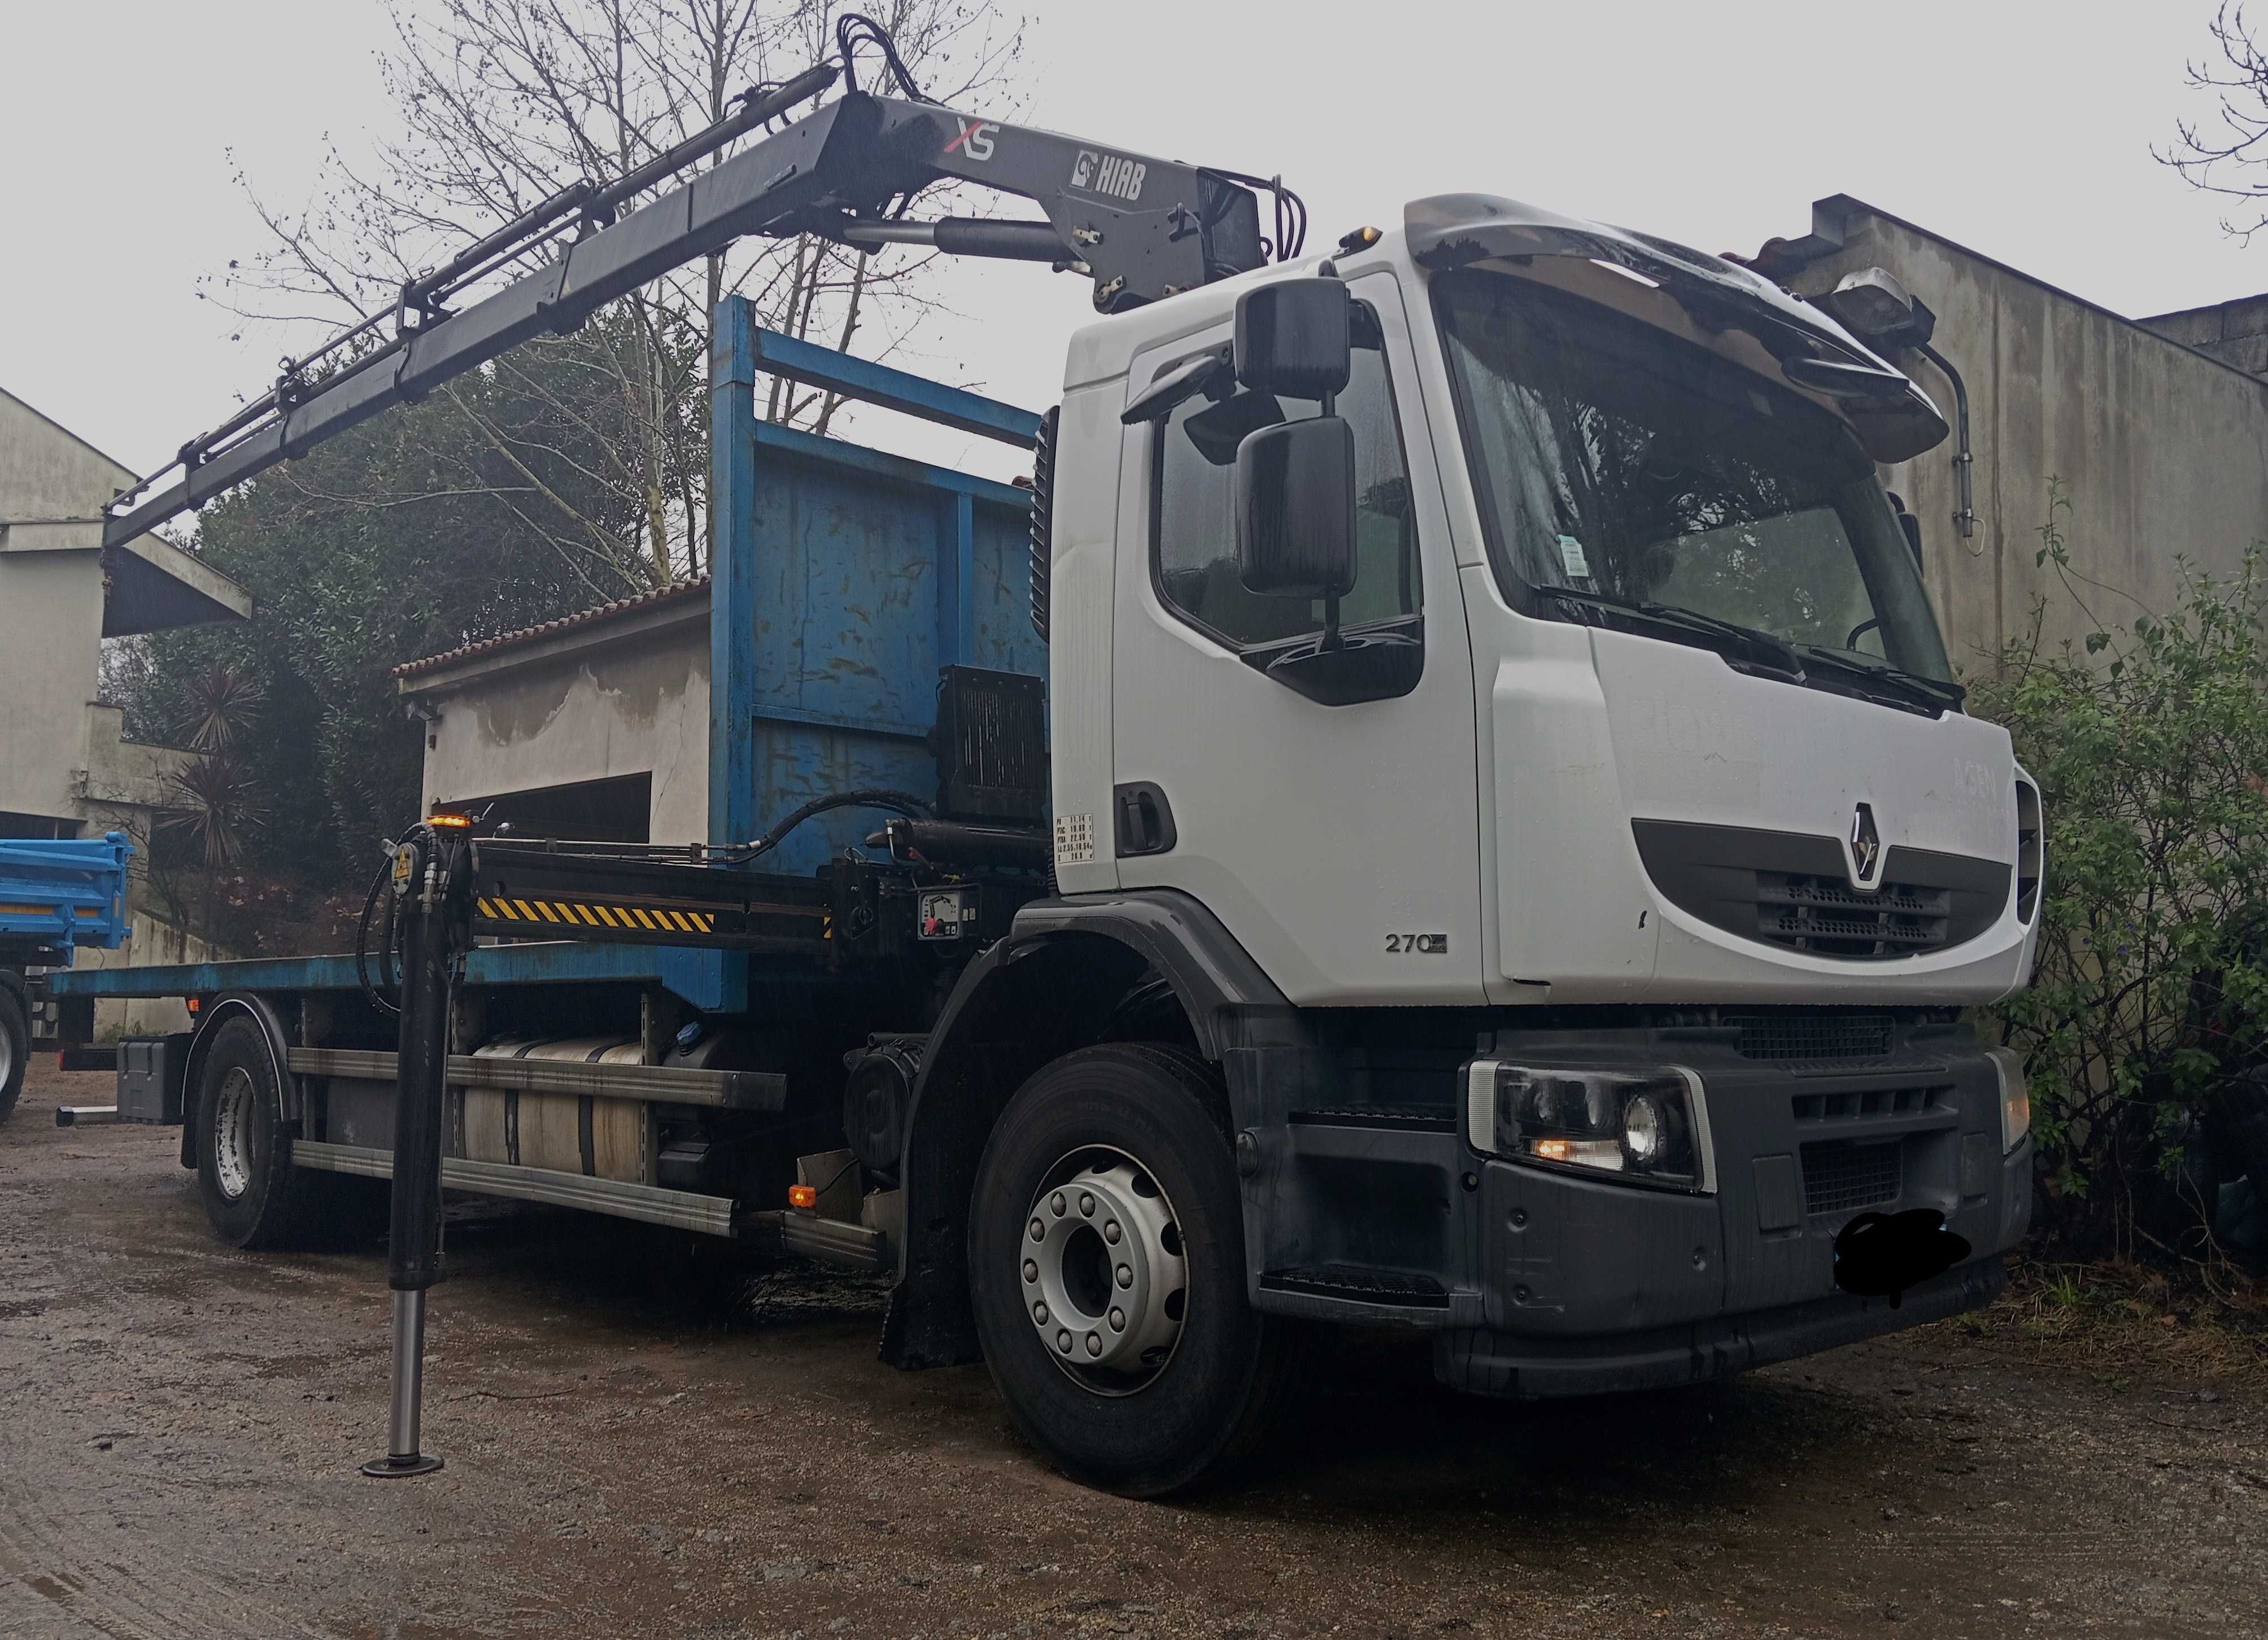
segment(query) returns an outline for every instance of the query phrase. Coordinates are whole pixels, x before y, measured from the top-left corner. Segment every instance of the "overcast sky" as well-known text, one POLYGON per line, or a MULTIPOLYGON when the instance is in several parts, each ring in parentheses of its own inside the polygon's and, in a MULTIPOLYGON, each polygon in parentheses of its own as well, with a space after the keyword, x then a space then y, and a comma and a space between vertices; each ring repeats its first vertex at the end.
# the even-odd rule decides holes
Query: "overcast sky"
MULTIPOLYGON (((1285 177, 1310 202, 1315 248, 1364 221, 1392 224, 1403 200, 1452 189, 1500 193, 1724 251, 1807 231, 1813 198, 1845 191, 2126 315, 2151 313, 2268 290, 2268 236, 2249 250, 2220 232, 2218 206, 2152 160, 2181 115, 2210 111, 2183 86, 2183 61, 2208 51, 2212 0, 1957 0, 1829 5, 1766 1, 1263 5, 1238 0, 1151 0, 1138 6, 1031 0, 1023 81, 1032 121, 1167 157, 1285 177)), ((388 128, 375 55, 389 37, 374 0, 212 0, 66 5, 0 0, 0 385, 140 471, 272 379, 280 340, 269 333, 232 342, 229 317, 195 298, 196 280, 259 248, 259 232, 231 179, 239 165, 272 197, 304 195, 328 135, 352 150, 388 128)), ((1052 401, 1064 337, 1089 313, 1086 281, 1018 264, 961 264, 939 279, 949 305, 902 362, 1035 408, 1052 401)), ((869 440, 1001 475, 1015 469, 1014 452, 873 414, 858 430, 869 440)))

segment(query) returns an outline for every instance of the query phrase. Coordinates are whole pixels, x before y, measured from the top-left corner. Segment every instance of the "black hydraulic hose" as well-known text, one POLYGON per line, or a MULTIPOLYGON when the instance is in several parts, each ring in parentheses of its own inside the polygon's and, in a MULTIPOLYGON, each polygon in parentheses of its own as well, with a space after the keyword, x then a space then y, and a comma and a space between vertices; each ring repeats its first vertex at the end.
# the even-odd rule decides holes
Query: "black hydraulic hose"
MULTIPOLYGON (((390 849, 372 880, 359 916, 354 952, 357 982, 364 995, 381 1013, 398 1014, 400 1008, 387 998, 369 977, 367 957, 372 914, 381 894, 386 892, 394 861, 390 849)), ((382 953, 387 969, 393 970, 394 908, 389 902, 381 933, 382 953)), ((389 973, 387 976, 398 984, 398 976, 389 973)))
POLYGON ((796 809, 749 845, 740 859, 747 864, 775 849, 786 836, 805 821, 822 813, 846 807, 868 807, 889 810, 913 819, 926 818, 932 812, 930 805, 921 798, 907 792, 881 789, 870 789, 832 794, 811 800, 796 809))

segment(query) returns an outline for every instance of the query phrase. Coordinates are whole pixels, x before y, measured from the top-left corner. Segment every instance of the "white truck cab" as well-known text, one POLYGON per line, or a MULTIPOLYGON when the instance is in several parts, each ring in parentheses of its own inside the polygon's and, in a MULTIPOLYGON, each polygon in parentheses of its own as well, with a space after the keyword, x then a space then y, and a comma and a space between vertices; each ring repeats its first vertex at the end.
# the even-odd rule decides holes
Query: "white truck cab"
POLYGON ((2000 727, 1965 717, 1901 521, 1871 469, 1943 436, 1927 398, 1825 318, 1744 269, 1660 242, 1476 195, 1413 204, 1406 228, 1333 260, 1261 270, 1086 327, 1071 343, 1057 456, 1052 582, 1056 816, 1065 837, 1118 840, 1119 793, 1152 786, 1170 812, 1172 848, 1059 846, 1056 869, 1064 891, 1177 887, 1205 904, 1292 1002, 1303 1006, 1984 1003, 2019 988, 2030 969, 2036 805, 2000 727), (1226 357, 1248 292, 1331 265, 1358 311, 1351 375, 1334 408, 1354 435, 1356 577, 1341 606, 1345 632, 1416 645, 1414 661, 1366 699, 1320 702, 1267 667, 1322 632, 1322 600, 1248 592, 1236 563, 1235 450, 1256 416, 1314 416, 1317 408, 1218 382, 1128 425, 1127 407, 1196 362, 1226 357), (1824 360, 1874 374, 1852 385, 1801 375, 1824 360))

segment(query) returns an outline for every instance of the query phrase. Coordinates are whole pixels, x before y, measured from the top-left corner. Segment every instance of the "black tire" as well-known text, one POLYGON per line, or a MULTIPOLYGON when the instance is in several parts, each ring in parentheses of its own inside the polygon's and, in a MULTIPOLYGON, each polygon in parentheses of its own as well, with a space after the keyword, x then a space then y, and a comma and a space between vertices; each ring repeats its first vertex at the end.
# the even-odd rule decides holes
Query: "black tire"
POLYGON ((209 1218, 224 1242, 247 1250, 281 1249, 309 1244, 320 1217, 327 1180, 324 1175, 292 1166, 276 1074, 264 1034, 254 1021, 241 1017, 221 1025, 203 1057, 196 1092, 195 1145, 200 1190, 209 1218))
POLYGON ((7 1120, 18 1102, 25 1080, 30 1053, 30 1031, 27 1013, 21 996, 11 984, 0 983, 0 1121, 7 1120))
POLYGON ((1268 1452, 1297 1378, 1298 1335, 1287 1322, 1256 1313, 1248 1303, 1241 1205, 1219 1084, 1207 1065, 1186 1050, 1148 1044, 1116 1044, 1082 1049, 1045 1065, 1018 1092, 995 1128, 979 1170, 971 1216, 970 1264, 974 1313, 989 1367, 1018 1428, 1074 1480, 1131 1497, 1154 1497, 1233 1479, 1268 1452), (1116 1200, 1141 1210, 1135 1195, 1160 1199, 1169 1230, 1146 1235, 1166 1252, 1153 1266, 1182 1283, 1179 1313, 1146 1276, 1135 1293, 1137 1331, 1167 1315, 1179 1327, 1169 1345, 1154 1346, 1123 1372, 1084 1364, 1080 1357, 1113 1326, 1123 1335, 1101 1349, 1124 1349, 1127 1325, 1108 1287, 1120 1254, 1103 1252, 1098 1228, 1116 1200), (1041 1327, 1026 1253, 1049 1254, 1048 1230, 1064 1238, 1093 1237, 1101 1274, 1071 1295, 1072 1239, 1054 1242, 1056 1293, 1065 1313, 1041 1327), (1081 1224, 1077 1203, 1106 1166, 1130 1195, 1104 1193, 1102 1210, 1081 1224))

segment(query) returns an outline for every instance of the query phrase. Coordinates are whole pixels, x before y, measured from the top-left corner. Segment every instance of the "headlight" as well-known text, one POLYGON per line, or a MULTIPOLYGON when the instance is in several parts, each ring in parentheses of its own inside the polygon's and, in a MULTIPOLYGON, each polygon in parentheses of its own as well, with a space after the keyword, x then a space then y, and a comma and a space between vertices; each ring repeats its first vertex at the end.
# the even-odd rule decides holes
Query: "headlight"
POLYGON ((1988 1057, 1992 1061, 1999 1080, 2004 1155, 2013 1151, 2029 1133, 2030 1119, 2029 1093, 2023 1056, 2011 1048, 2000 1048, 1988 1050, 1988 1057))
POLYGON ((1714 1188, 1706 1112, 1697 1077, 1672 1068, 1618 1070, 1525 1065, 1481 1059, 1468 1070, 1468 1137, 1476 1151, 1517 1161, 1595 1170, 1630 1180, 1697 1191, 1714 1188))

